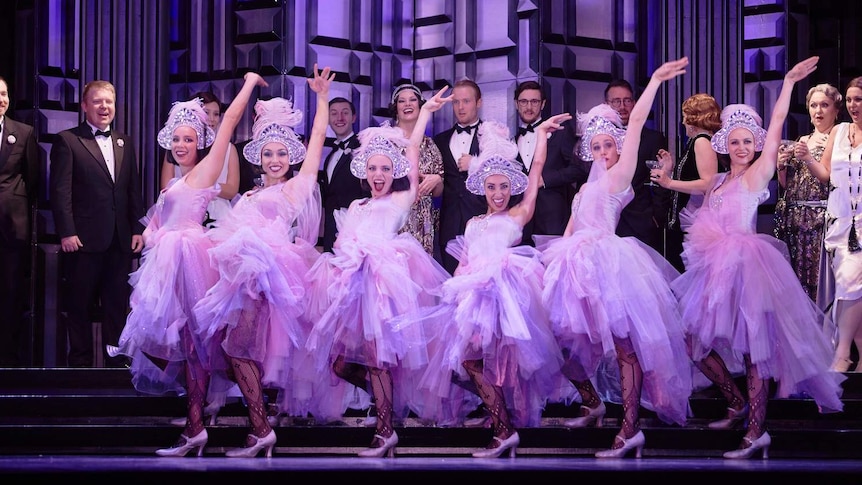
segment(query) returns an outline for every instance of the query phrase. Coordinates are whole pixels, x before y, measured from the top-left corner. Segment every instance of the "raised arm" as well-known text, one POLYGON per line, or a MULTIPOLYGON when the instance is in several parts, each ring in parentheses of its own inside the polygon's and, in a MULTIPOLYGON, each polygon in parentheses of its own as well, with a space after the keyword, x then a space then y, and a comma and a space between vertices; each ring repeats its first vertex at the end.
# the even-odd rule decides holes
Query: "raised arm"
POLYGON ((647 86, 631 111, 619 160, 617 164, 608 172, 611 182, 611 191, 618 192, 630 186, 637 166, 637 154, 640 143, 641 133, 649 114, 658 89, 663 82, 684 73, 689 62, 687 56, 683 58, 665 63, 655 70, 647 86))
POLYGON ((754 161, 743 177, 750 190, 760 190, 765 189, 775 173, 777 156, 785 120, 788 113, 791 95, 795 84, 806 77, 817 68, 818 56, 813 56, 797 64, 785 75, 781 90, 773 108, 763 148, 759 158, 754 161))
POLYGON ((216 183, 223 168, 226 153, 235 129, 246 108, 252 92, 255 87, 268 85, 258 73, 245 73, 243 86, 233 100, 226 111, 221 125, 217 131, 214 141, 207 156, 196 165, 187 175, 186 180, 190 186, 200 188, 211 186, 216 183))
POLYGON ((312 126, 305 159, 300 168, 300 174, 311 175, 316 174, 319 168, 327 129, 329 116, 328 112, 329 92, 330 86, 335 77, 335 73, 331 73, 330 67, 325 67, 322 72, 318 70, 318 66, 315 62, 312 78, 308 79, 308 85, 316 94, 317 99, 315 115, 312 126))
POLYGON ((534 216, 535 204, 542 177, 542 172, 547 156, 547 135, 563 128, 562 123, 573 118, 568 112, 549 117, 536 128, 536 145, 532 164, 529 173, 527 186, 520 203, 509 210, 509 214, 522 228, 534 216))

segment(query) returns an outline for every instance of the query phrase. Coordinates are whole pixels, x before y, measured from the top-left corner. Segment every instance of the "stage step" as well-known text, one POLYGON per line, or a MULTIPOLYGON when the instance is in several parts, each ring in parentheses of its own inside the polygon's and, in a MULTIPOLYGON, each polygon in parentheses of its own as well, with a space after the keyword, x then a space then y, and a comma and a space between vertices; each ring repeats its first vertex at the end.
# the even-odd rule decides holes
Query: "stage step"
MULTIPOLYGON (((45 454, 152 455, 155 449, 170 446, 182 429, 169 422, 185 414, 185 397, 140 395, 131 387, 128 371, 121 369, 0 369, 0 454, 45 454)), ((848 444, 862 442, 862 374, 848 373, 843 400, 846 406, 842 413, 820 414, 812 399, 770 399, 767 425, 773 442, 769 456, 776 458, 862 459, 862 448, 848 444)), ((708 422, 723 416, 726 404, 716 389, 708 388, 694 394, 690 401, 694 416, 685 427, 666 425, 647 410, 642 411, 642 426, 647 442, 643 455, 657 457, 717 457, 738 445, 745 430, 711 430, 706 427, 708 422)), ((363 425, 364 411, 352 409, 340 422, 317 424, 313 418, 280 417, 275 430, 279 440, 274 453, 283 456, 350 456, 369 445, 374 430, 363 425)), ((603 427, 572 430, 562 426, 563 421, 576 415, 578 406, 549 405, 544 413, 541 427, 520 429, 521 443, 518 454, 538 456, 589 456, 610 446, 622 416, 621 406, 610 402, 603 427)), ((417 456, 464 456, 484 446, 490 439, 490 430, 482 428, 436 427, 409 418, 395 425, 400 441, 397 454, 417 456)), ((208 427, 209 439, 206 455, 221 456, 226 449, 242 445, 248 430, 246 409, 240 398, 232 398, 221 411, 215 425, 208 427)))

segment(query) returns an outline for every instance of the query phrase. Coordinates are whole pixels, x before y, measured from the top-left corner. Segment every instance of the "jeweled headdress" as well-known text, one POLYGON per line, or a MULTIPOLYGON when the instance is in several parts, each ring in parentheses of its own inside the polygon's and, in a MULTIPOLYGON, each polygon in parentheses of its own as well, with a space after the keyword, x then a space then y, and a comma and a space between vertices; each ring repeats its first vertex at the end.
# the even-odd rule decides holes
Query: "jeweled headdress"
POLYGON ((578 130, 581 136, 578 154, 581 159, 585 161, 593 161, 593 156, 590 147, 592 138, 600 134, 608 135, 613 138, 616 144, 617 151, 621 153, 624 138, 626 132, 619 115, 610 105, 602 103, 590 109, 587 113, 578 113, 577 117, 578 123, 578 130))
POLYGON ((180 126, 188 126, 195 130, 197 134, 197 149, 203 149, 210 146, 214 141, 215 133, 206 123, 207 116, 203 108, 203 100, 198 98, 189 101, 175 102, 172 106, 165 124, 158 134, 157 139, 159 146, 170 151, 174 131, 180 126))
POLYGON ((733 104, 725 107, 722 111, 721 117, 722 121, 722 126, 712 137, 711 142, 714 152, 722 154, 728 154, 727 142, 729 134, 736 128, 743 128, 752 133, 755 143, 755 151, 762 151, 764 145, 767 132, 762 126, 762 119, 751 106, 744 104, 733 104))
POLYGON ((404 91, 410 91, 414 92, 421 103, 424 99, 420 89, 416 86, 412 84, 402 84, 395 87, 390 102, 394 104, 396 101, 399 94, 404 91))
POLYGON ((528 179, 524 173, 521 164, 516 161, 518 153, 517 145, 509 139, 509 131, 506 126, 496 121, 486 120, 479 125, 479 155, 472 159, 470 165, 466 182, 466 188, 472 193, 478 195, 485 195, 484 182, 489 175, 503 175, 509 179, 511 195, 520 195, 526 190, 528 179))
POLYGON ((251 163, 257 165, 261 165, 261 149, 270 142, 280 143, 287 148, 289 156, 289 163, 293 165, 303 161, 306 154, 306 148, 292 128, 301 123, 303 115, 301 110, 294 109, 291 101, 280 97, 276 97, 269 100, 258 100, 255 105, 255 111, 256 115, 252 130, 253 134, 252 141, 245 145, 243 152, 244 157, 251 163))
POLYGON ((389 121, 384 121, 380 126, 367 128, 357 133, 361 145, 354 153, 350 166, 352 174, 358 178, 367 179, 367 160, 374 155, 381 155, 390 159, 393 165, 393 178, 397 179, 406 176, 410 169, 410 163, 405 154, 405 150, 409 143, 401 128, 390 126, 389 121))

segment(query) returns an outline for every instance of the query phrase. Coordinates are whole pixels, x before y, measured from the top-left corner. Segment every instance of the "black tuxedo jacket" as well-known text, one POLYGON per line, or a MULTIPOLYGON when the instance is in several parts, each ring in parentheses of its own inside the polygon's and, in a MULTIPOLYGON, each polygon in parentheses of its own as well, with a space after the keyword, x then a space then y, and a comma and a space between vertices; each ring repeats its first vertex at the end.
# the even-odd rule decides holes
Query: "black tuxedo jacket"
MULTIPOLYGON (((445 251, 447 243, 459 235, 463 235, 468 220, 474 216, 483 213, 487 210, 486 204, 483 198, 469 192, 466 187, 467 172, 458 170, 457 159, 462 154, 453 155, 450 148, 450 141, 455 131, 455 126, 436 135, 433 139, 441 153, 443 164, 443 188, 440 213, 440 227, 438 240, 444 267, 450 274, 454 272, 459 262, 445 251)), ((479 155, 478 134, 476 129, 473 133, 473 139, 470 149, 470 155, 479 155)))
POLYGON ((17 122, 5 116, 3 136, 0 142, 0 246, 21 244, 29 241, 31 232, 30 219, 31 209, 38 204, 39 169, 40 165, 34 129, 29 125, 17 122))
MULTIPOLYGON (((333 160, 334 150, 325 159, 323 170, 319 171, 318 178, 321 190, 321 195, 324 212, 324 226, 321 244, 324 251, 331 251, 337 235, 337 229, 334 216, 334 212, 339 209, 348 207, 353 200, 370 197, 370 192, 362 188, 359 179, 353 175, 350 169, 350 163, 352 159, 352 153, 343 153, 338 160, 333 160), (328 168, 332 162, 336 164, 333 170, 331 181, 326 179, 328 168)), ((352 150, 359 148, 360 144, 356 133, 348 140, 348 148, 352 150)))
POLYGON ((122 251, 131 253, 131 236, 142 234, 144 228, 140 220, 145 215, 139 175, 134 147, 129 137, 115 130, 111 135, 114 152, 116 181, 112 180, 101 151, 88 124, 84 122, 77 127, 59 132, 51 150, 50 201, 57 233, 62 238, 77 234, 83 245, 81 252, 102 252, 109 248, 116 230, 122 251))
POLYGON ((671 202, 672 192, 659 186, 648 186, 650 169, 646 166, 645 161, 650 159, 655 160, 660 149, 667 149, 667 142, 665 136, 660 132, 644 127, 642 131, 638 155, 638 163, 632 181, 634 192, 634 199, 623 209, 616 233, 621 237, 634 236, 663 254, 663 229, 671 202))
MULTIPOLYGON (((575 136, 571 128, 565 126, 563 130, 559 130, 551 134, 548 140, 546 161, 542 173, 544 186, 539 189, 536 201, 534 215, 530 222, 524 227, 523 233, 522 244, 533 245, 532 234, 562 235, 571 215, 571 203, 577 185, 586 179, 581 180, 583 172, 573 158, 575 145, 575 136)), ((517 158, 523 166, 523 161, 519 154, 517 158)), ((520 138, 516 136, 515 143, 520 138)))

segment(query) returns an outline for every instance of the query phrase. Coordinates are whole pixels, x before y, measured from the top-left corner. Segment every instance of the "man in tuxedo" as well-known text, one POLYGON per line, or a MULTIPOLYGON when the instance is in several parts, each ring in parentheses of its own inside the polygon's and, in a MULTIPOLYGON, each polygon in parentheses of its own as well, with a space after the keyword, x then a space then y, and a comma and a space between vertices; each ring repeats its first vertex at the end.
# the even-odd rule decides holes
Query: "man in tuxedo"
POLYGON ((37 192, 39 180, 39 161, 34 128, 29 125, 12 120, 6 114, 10 104, 8 83, 0 76, 0 367, 14 367, 23 364, 25 356, 24 327, 27 296, 26 288, 28 276, 32 277, 30 268, 32 223, 31 216, 38 203, 37 192))
POLYGON ((350 170, 350 163, 352 159, 352 151, 360 147, 360 143, 354 131, 354 124, 357 118, 354 103, 342 97, 335 97, 329 101, 329 125, 335 135, 333 149, 327 156, 318 177, 321 189, 321 195, 324 213, 324 224, 321 244, 324 251, 331 252, 337 235, 337 230, 334 214, 339 209, 348 207, 353 200, 370 197, 370 192, 362 188, 359 179, 354 176, 350 170))
MULTIPOLYGON (((88 367, 94 365, 92 330, 90 310, 97 298, 102 310, 102 336, 105 344, 117 345, 127 316, 130 292, 128 281, 133 256, 143 249, 143 226, 140 220, 145 213, 134 146, 129 136, 110 129, 115 113, 116 90, 108 81, 96 80, 84 86, 81 106, 86 119, 81 125, 58 133, 51 150, 50 201, 57 232, 60 238, 66 287, 64 303, 69 341, 68 365, 72 367, 88 367)), ((112 358, 105 353, 105 365, 115 367, 124 363, 122 358, 112 358)))
MULTIPOLYGON (((634 236, 664 255, 663 229, 672 200, 672 192, 659 186, 650 186, 649 181, 650 170, 646 165, 645 160, 655 160, 660 149, 667 149, 667 138, 660 132, 644 127, 642 131, 636 170, 632 180, 634 198, 622 211, 616 233, 620 236, 634 236)), ((613 80, 605 88, 605 102, 619 113, 623 125, 627 126, 631 110, 635 103, 632 86, 626 80, 613 80)))
POLYGON ((436 135, 433 140, 441 152, 443 163, 443 188, 441 204, 439 240, 442 265, 452 275, 458 264, 458 260, 445 251, 449 241, 464 233, 467 221, 474 216, 486 212, 484 199, 469 192, 465 185, 471 157, 479 154, 478 135, 478 128, 481 122, 479 115, 482 101, 480 87, 472 80, 464 79, 454 83, 452 105, 456 121, 454 126, 436 135))
MULTIPOLYGON (((547 156, 536 201, 536 209, 533 218, 523 229, 522 245, 534 245, 531 235, 562 235, 571 215, 571 203, 576 185, 585 181, 578 177, 584 173, 573 160, 575 136, 570 125, 549 135, 547 145, 547 156)), ((524 81, 516 87, 514 98, 516 108, 520 121, 515 139, 519 152, 517 160, 522 163, 525 173, 529 174, 536 144, 536 134, 534 130, 543 120, 541 115, 546 103, 546 98, 540 84, 535 81, 524 81)))

